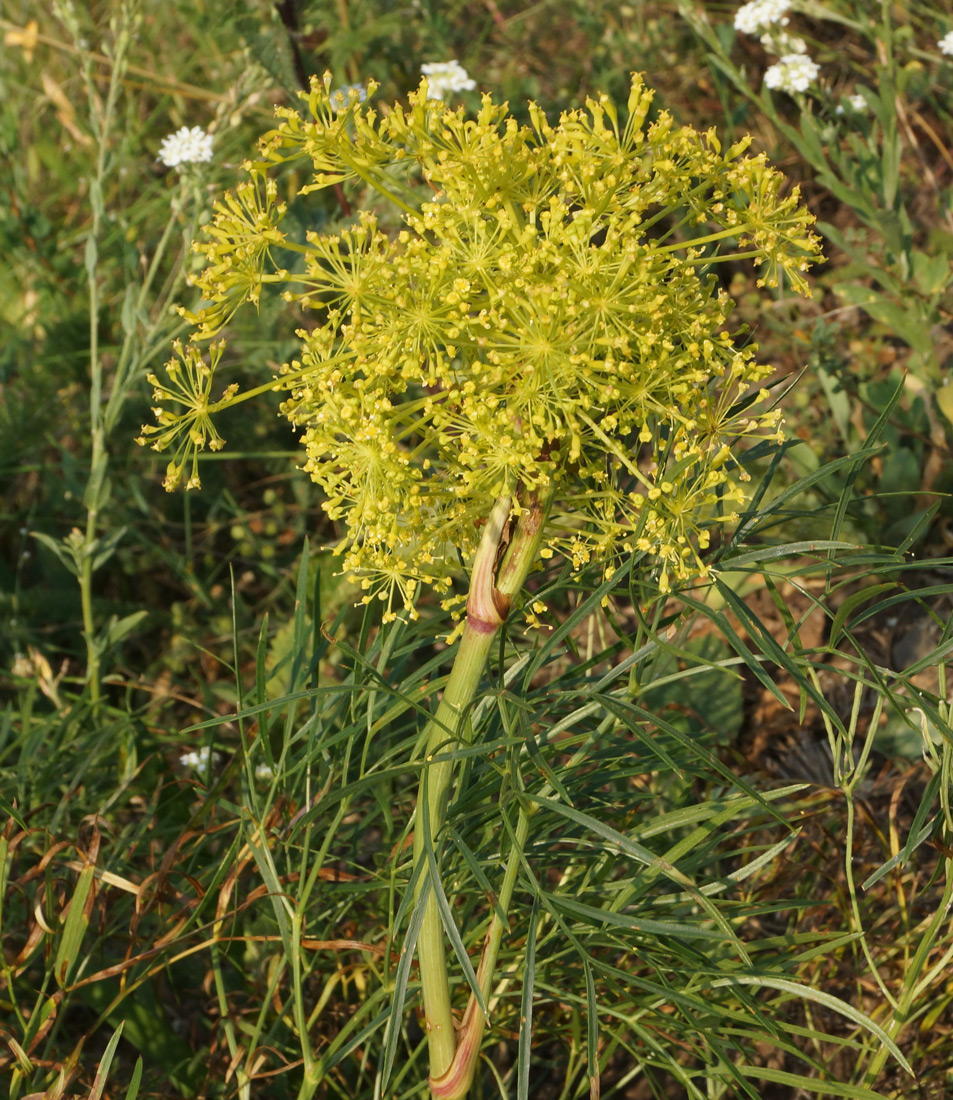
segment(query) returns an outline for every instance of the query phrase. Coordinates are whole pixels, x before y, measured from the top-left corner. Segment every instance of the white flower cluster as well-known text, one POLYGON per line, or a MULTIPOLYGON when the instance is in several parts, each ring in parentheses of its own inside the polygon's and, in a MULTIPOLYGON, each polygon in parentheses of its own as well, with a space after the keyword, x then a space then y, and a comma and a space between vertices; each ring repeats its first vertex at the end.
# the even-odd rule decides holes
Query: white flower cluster
POLYGON ((177 167, 183 164, 205 162, 211 161, 213 137, 200 127, 183 127, 174 133, 165 137, 160 147, 158 158, 166 167, 177 167))
POLYGON ((863 95, 858 93, 846 96, 847 107, 840 103, 835 109, 836 115, 845 115, 847 108, 854 112, 864 112, 867 108, 867 103, 863 95))
POLYGON ((214 758, 208 746, 202 746, 199 749, 187 752, 181 755, 179 759, 180 765, 184 768, 188 768, 204 774, 208 769, 209 764, 214 758))
POLYGON ((752 0, 740 8, 735 16, 734 25, 737 30, 745 34, 754 35, 775 24, 786 25, 789 21, 785 13, 790 9, 790 0, 752 0))
POLYGON ((953 56, 953 31, 949 31, 944 37, 939 40, 938 45, 939 50, 944 54, 948 56, 953 56))
POLYGON ((784 56, 767 70, 764 77, 764 83, 768 88, 792 94, 806 91, 817 78, 819 67, 813 60, 802 54, 795 53, 784 56))
POLYGON ((472 90, 476 88, 476 82, 470 78, 466 70, 455 59, 447 62, 431 63, 421 65, 421 71, 428 81, 428 98, 442 100, 449 93, 465 90, 472 90))

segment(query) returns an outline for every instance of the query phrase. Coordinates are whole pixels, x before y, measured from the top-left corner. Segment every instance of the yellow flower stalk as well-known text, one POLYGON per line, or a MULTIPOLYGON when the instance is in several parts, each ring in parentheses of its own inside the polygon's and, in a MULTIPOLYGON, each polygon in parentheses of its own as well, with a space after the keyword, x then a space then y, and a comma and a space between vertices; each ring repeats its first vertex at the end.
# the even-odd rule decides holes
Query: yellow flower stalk
MULTIPOLYGON (((272 283, 304 314, 299 356, 282 368, 283 412, 300 432, 306 470, 325 492, 324 510, 342 529, 343 570, 362 581, 365 601, 382 600, 385 623, 403 610, 413 617, 421 588, 448 595, 457 577, 470 574, 469 595, 453 672, 429 730, 415 837, 418 866, 428 855, 421 817, 425 805, 430 844, 438 839, 453 778, 452 762, 433 758, 466 738, 466 712, 477 690, 490 645, 535 563, 559 554, 576 570, 634 555, 655 571, 661 591, 706 575, 705 552, 713 524, 733 521, 747 493, 737 442, 779 436, 779 414, 764 408, 769 367, 756 361, 756 346, 728 328, 733 303, 718 281, 718 263, 746 258, 759 268, 760 285, 809 293, 804 272, 819 253, 810 215, 763 156, 747 156, 748 138, 724 150, 715 135, 677 126, 665 111, 649 122, 652 94, 634 74, 624 121, 604 94, 552 122, 532 103, 524 126, 486 95, 476 119, 427 96, 426 80, 405 106, 376 110, 369 101, 333 102, 330 76, 312 82, 305 117, 283 107, 236 191, 219 203, 207 234, 201 305, 189 318, 199 342, 215 335, 244 301, 255 304, 272 283), (295 196, 354 181, 396 206, 401 228, 388 232, 369 211, 334 233, 290 239, 282 228, 287 164, 308 178, 295 196)), ((433 1092, 450 1100, 466 1092, 479 1051, 484 1016, 473 996, 460 1035, 454 1031, 441 924, 428 871, 418 877, 418 899, 427 906, 418 942, 433 1092)), ((216 343, 211 367, 197 372, 194 346, 179 355, 200 387, 155 383, 156 395, 188 408, 158 411, 159 427, 143 434, 158 449, 179 441, 166 485, 187 479, 187 452, 221 445, 208 415, 252 395, 228 392, 210 407, 211 373, 223 353, 216 343)), ((487 994, 503 926, 494 915, 477 978, 487 994)), ((512 875, 498 910, 505 913, 512 875)))

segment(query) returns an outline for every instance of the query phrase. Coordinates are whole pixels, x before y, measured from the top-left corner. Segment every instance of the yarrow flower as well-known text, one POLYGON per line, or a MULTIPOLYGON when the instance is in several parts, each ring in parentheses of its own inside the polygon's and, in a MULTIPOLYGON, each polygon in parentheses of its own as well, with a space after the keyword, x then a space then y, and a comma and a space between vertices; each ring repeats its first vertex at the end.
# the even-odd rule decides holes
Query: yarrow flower
POLYGON ((768 88, 792 94, 806 91, 816 79, 820 70, 818 65, 808 57, 797 53, 784 56, 765 72, 764 83, 768 88))
POLYGON ((944 54, 949 56, 953 56, 953 31, 949 31, 944 37, 939 40, 938 45, 939 50, 944 54))
MULTIPOLYGON (((748 476, 735 452, 738 440, 779 438, 780 415, 753 404, 772 369, 755 359, 756 344, 727 326, 733 303, 716 278, 718 263, 753 256, 763 287, 787 279, 795 292, 811 292, 803 273, 819 251, 810 214, 762 155, 747 157, 748 137, 723 150, 715 134, 677 126, 665 111, 647 125, 652 94, 634 74, 625 122, 604 94, 551 123, 534 103, 522 127, 486 94, 474 120, 419 91, 384 113, 353 104, 346 119, 331 109, 331 76, 311 84, 308 121, 284 106, 239 189, 269 196, 250 220, 245 204, 227 194, 206 232, 203 307, 191 315, 197 340, 212 337, 246 296, 275 281, 315 321, 300 332, 300 354, 282 368, 283 412, 301 435, 307 472, 325 491, 324 511, 342 530, 343 569, 393 618, 401 604, 410 615, 423 586, 447 594, 474 561, 490 513, 502 524, 538 514, 541 559, 561 555, 575 570, 636 555, 657 564, 660 588, 706 575, 703 554, 714 526, 735 520, 748 476), (389 233, 366 211, 348 229, 286 240, 270 167, 309 158, 315 171, 298 195, 356 178, 378 191, 403 211, 403 228, 389 233)), ((212 411, 198 348, 181 349, 168 396, 185 410, 158 410, 157 444, 173 443, 179 418, 202 439, 216 440, 203 417, 212 411)), ((179 457, 172 470, 188 476, 179 457)))
POLYGON ((421 64, 421 72, 427 78, 428 86, 428 99, 443 100, 448 93, 466 90, 472 90, 476 88, 476 82, 469 77, 467 72, 456 59, 446 62, 421 64))
POLYGON ((784 26, 788 24, 789 20, 785 13, 790 9, 790 0, 752 0, 745 4, 737 11, 734 22, 735 28, 740 32, 751 35, 756 35, 773 25, 778 24, 784 26))
POLYGON ((207 162, 212 158, 213 137, 199 126, 189 128, 184 126, 174 133, 165 137, 162 142, 157 159, 168 167, 177 167, 183 164, 207 162))
POLYGON ((361 83, 344 85, 331 92, 330 102, 333 112, 338 113, 348 108, 353 101, 363 103, 367 98, 367 88, 361 83))

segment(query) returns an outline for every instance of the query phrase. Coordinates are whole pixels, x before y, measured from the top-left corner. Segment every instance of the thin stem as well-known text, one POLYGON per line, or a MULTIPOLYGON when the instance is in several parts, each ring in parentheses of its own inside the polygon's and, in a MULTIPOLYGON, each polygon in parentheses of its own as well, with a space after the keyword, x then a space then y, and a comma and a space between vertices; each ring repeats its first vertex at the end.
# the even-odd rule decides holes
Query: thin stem
POLYGON ((92 592, 94 549, 101 505, 105 496, 106 470, 109 457, 107 448, 102 395, 103 372, 98 343, 100 304, 97 271, 98 245, 103 211, 103 186, 107 173, 108 140, 116 109, 130 36, 128 24, 123 22, 117 36, 114 61, 104 108, 97 119, 95 94, 90 90, 91 117, 97 125, 97 153, 95 175, 91 181, 92 221, 87 242, 86 265, 89 306, 90 424, 91 445, 90 472, 84 496, 87 512, 83 552, 79 567, 79 580, 87 661, 86 679, 93 707, 98 708, 101 700, 100 669, 100 649, 96 636, 92 592))
POLYGON ((292 950, 291 961, 292 965, 293 1011, 296 1028, 299 1034, 303 1063, 303 1078, 298 1097, 312 1096, 318 1082, 316 1068, 308 1031, 308 1023, 304 1008, 304 1001, 301 968, 301 942, 302 920, 301 910, 297 910, 291 916, 292 950))

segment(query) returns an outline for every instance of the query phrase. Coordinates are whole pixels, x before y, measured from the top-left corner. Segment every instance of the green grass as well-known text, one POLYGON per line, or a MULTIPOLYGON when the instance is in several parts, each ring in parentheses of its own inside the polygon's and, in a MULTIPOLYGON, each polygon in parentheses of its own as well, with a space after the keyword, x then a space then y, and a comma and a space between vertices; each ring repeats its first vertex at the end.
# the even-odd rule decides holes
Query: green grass
MULTIPOLYGON (((403 98, 424 62, 454 57, 522 119, 528 97, 554 113, 599 88, 620 96, 635 67, 679 121, 755 140, 801 189, 818 218, 827 257, 810 304, 762 299, 742 264, 724 276, 766 359, 776 364, 789 446, 748 454, 759 491, 739 533, 715 548, 717 582, 664 600, 632 563, 574 586, 555 565, 531 582, 552 611, 537 634, 513 625, 491 658, 469 748, 451 750, 461 775, 438 844, 459 948, 451 957, 460 1013, 507 859, 517 860, 517 884, 474 1096, 598 1096, 693 1097, 942 1096, 950 1089, 951 819, 949 403, 944 392, 951 320, 949 142, 953 63, 935 45, 952 26, 938 5, 805 4, 790 22, 821 64, 825 92, 801 100, 761 90, 768 57, 756 38, 734 34, 734 4, 303 4, 293 28, 267 3, 30 5, 3 3, 0 150, 8 168, 0 210, 0 478, 0 806, 7 821, 0 840, 0 1063, 11 1097, 425 1096, 418 970, 401 948, 414 937, 412 829, 422 732, 451 665, 440 607, 424 601, 419 622, 381 630, 328 552, 337 540, 282 421, 237 409, 222 427, 229 447, 202 465, 203 492, 171 497, 160 488, 166 460, 132 443, 153 404, 145 375, 166 361, 199 262, 188 246, 279 103, 291 103, 301 69, 381 82, 380 102, 403 98), (215 159, 182 176, 155 161, 162 138, 183 124, 215 128, 215 159), (869 105, 858 118, 834 108, 855 92, 869 105), (212 754, 200 771, 180 759, 203 746, 212 754)), ((230 367, 247 386, 263 384, 293 352, 298 318, 266 299, 230 328, 230 367)), ((333 194, 314 215, 320 228, 349 221, 333 194)))

